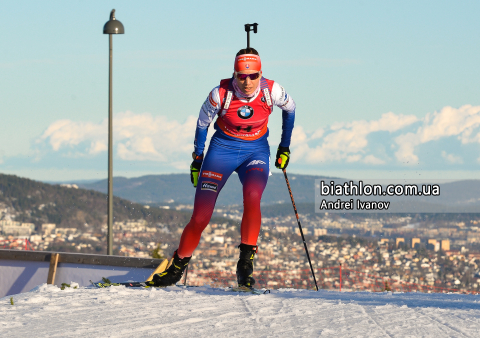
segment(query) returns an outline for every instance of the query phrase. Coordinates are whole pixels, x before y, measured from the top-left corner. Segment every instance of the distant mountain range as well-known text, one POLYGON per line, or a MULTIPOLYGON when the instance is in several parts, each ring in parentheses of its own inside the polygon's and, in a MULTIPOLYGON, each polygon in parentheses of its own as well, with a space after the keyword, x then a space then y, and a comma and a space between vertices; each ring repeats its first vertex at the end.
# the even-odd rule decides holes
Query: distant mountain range
MULTIPOLYGON (((43 223, 54 223, 59 227, 72 227, 80 229, 91 227, 98 229, 101 225, 106 223, 107 207, 107 195, 97 191, 71 188, 48 184, 12 175, 6 175, 0 174, 0 218, 11 217, 14 221, 33 223, 38 227, 43 223)), ((168 210, 151 207, 147 209, 143 205, 115 197, 114 202, 114 213, 115 221, 135 220, 144 219, 153 224, 158 223, 171 224, 176 223, 184 225, 189 220, 191 213, 172 210, 168 210)))
MULTIPOLYGON (((151 175, 134 178, 114 177, 114 195, 139 203, 158 206, 163 205, 193 204, 195 190, 190 182, 189 174, 167 174, 163 175, 151 175)), ((399 212, 412 212, 416 213, 429 212, 437 213, 454 212, 480 213, 480 180, 463 180, 446 183, 442 183, 440 196, 430 197, 411 197, 407 196, 399 197, 361 197, 362 200, 383 200, 392 202, 390 211, 399 212)), ((333 179, 336 184, 348 181, 344 179, 321 176, 294 174, 289 174, 289 179, 296 204, 301 205, 303 210, 310 213, 314 212, 315 193, 319 194, 319 190, 315 186, 315 179, 322 179, 328 182, 333 179)), ((262 198, 262 211, 269 206, 281 205, 285 203, 290 204, 290 199, 283 174, 277 171, 270 177, 262 198)), ((224 207, 236 205, 242 208, 242 187, 235 173, 228 181, 219 196, 216 207, 224 207)), ((101 180, 93 183, 72 182, 85 189, 90 189, 106 193, 107 189, 107 180, 101 180)), ((336 197, 328 196, 328 200, 336 200, 336 197)), ((340 197, 347 201, 350 197, 340 197)), ((355 200, 359 197, 351 197, 355 200)))
MULTIPOLYGON (((38 226, 43 223, 54 223, 61 227, 75 227, 81 229, 92 226, 96 228, 106 222, 107 197, 105 193, 107 189, 107 180, 101 180, 93 183, 71 182, 77 184, 80 189, 70 188, 56 184, 48 184, 12 175, 0 175, 0 219, 7 214, 12 215, 16 221, 34 223, 38 226)), ((131 219, 145 219, 151 223, 178 224, 182 226, 188 222, 192 211, 183 212, 174 210, 165 210, 154 206, 193 204, 195 190, 191 185, 189 175, 183 174, 170 174, 168 175, 152 175, 135 178, 114 177, 114 203, 114 214, 116 222, 131 219), (151 208, 144 208, 147 203, 151 208)), ((444 214, 454 207, 459 205, 464 211, 480 214, 480 180, 466 180, 441 184, 441 195, 436 197, 434 205, 437 214, 444 214)), ((277 171, 269 180, 262 201, 262 215, 270 217, 294 214, 283 174, 277 171)), ((288 174, 299 213, 303 215, 315 213, 315 179, 321 178, 328 181, 333 178, 294 174, 288 174)), ((239 211, 243 210, 241 185, 235 174, 230 179, 218 199, 217 208, 234 208, 239 211)), ((426 204, 431 208, 433 199, 418 197, 402 197, 400 201, 403 205, 410 204, 411 213, 422 213, 426 204)), ((457 217, 453 212, 448 218, 457 217)), ((342 182, 339 178, 334 182, 342 182)), ((223 218, 217 221, 227 221, 223 218)))
MULTIPOLYGON (((186 204, 193 204, 195 189, 192 185, 188 174, 168 174, 164 175, 149 175, 136 178, 114 177, 113 183, 114 191, 114 195, 139 203, 151 205, 186 204)), ((290 198, 285 181, 283 173, 279 171, 270 176, 262 198, 262 204, 268 205, 290 203, 290 198)), ((296 203, 313 203, 315 195, 315 179, 320 178, 329 179, 331 178, 305 175, 289 174, 289 179, 296 203)), ((221 206, 242 205, 242 186, 236 174, 233 174, 229 179, 219 195, 217 202, 217 206, 221 206)), ((72 182, 85 189, 90 189, 106 193, 108 182, 106 179, 93 183, 72 182)))

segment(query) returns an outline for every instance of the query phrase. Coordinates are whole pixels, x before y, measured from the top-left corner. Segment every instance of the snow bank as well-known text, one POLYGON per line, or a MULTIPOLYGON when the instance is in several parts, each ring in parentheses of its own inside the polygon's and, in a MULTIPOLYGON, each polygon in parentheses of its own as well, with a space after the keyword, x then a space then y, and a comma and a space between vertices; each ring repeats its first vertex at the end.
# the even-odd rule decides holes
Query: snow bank
POLYGON ((10 305, 10 297, 0 298, 0 336, 17 337, 285 337, 295 336, 310 337, 436 337, 480 337, 480 296, 451 294, 392 293, 345 292, 296 290, 290 289, 273 290, 271 294, 259 295, 233 293, 224 289, 205 287, 191 288, 171 287, 164 289, 128 289, 124 287, 113 287, 106 289, 78 288, 67 288, 63 290, 55 286, 43 284, 31 291, 13 296, 14 305, 10 305))

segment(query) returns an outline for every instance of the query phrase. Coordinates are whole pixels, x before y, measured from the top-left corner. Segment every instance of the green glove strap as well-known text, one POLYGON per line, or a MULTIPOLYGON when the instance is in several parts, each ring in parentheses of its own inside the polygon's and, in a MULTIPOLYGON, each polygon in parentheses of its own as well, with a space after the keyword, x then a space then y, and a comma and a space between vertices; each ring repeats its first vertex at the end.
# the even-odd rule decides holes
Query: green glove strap
POLYGON ((200 170, 200 168, 195 168, 192 163, 191 167, 190 165, 191 182, 192 182, 194 187, 197 187, 199 174, 200 170))
POLYGON ((277 151, 275 165, 278 168, 284 170, 288 165, 290 157, 290 151, 288 147, 279 147, 277 151))
POLYGON ((289 156, 285 154, 281 154, 280 157, 281 163, 279 163, 280 165, 280 169, 284 169, 285 166, 287 162, 288 159, 289 161, 289 156))

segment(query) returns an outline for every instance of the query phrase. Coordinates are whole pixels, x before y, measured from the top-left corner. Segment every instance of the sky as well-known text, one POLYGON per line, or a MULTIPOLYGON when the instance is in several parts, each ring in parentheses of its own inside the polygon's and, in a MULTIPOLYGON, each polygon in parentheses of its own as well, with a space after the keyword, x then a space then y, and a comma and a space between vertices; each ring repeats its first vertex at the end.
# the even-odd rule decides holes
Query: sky
MULTIPOLYGON (((245 23, 258 23, 258 34, 251 34, 251 45, 261 53, 264 77, 280 82, 297 103, 295 127, 292 139, 289 172, 352 178, 427 178, 450 179, 477 178, 480 167, 480 59, 479 1, 302 1, 187 2, 158 1, 25 1, 3 2, 0 8, 0 30, 2 34, 0 53, 0 172, 45 181, 64 181, 107 178, 108 62, 108 36, 101 33, 112 9, 116 8, 116 17, 125 25, 125 34, 113 37, 114 176, 134 177, 149 174, 188 173, 196 123, 201 105, 220 80, 231 76, 235 53, 246 45, 245 23)), ((281 135, 281 111, 275 107, 269 122, 271 151, 275 154, 281 135)))

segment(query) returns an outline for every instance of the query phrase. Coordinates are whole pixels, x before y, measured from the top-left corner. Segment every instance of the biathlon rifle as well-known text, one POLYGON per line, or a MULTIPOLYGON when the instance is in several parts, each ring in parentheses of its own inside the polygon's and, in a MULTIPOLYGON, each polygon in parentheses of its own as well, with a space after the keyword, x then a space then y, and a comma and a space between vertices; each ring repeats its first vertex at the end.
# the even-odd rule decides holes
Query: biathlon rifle
POLYGON ((258 23, 254 23, 252 24, 245 24, 245 30, 247 33, 247 49, 250 48, 250 31, 253 31, 256 35, 257 31, 258 23))

